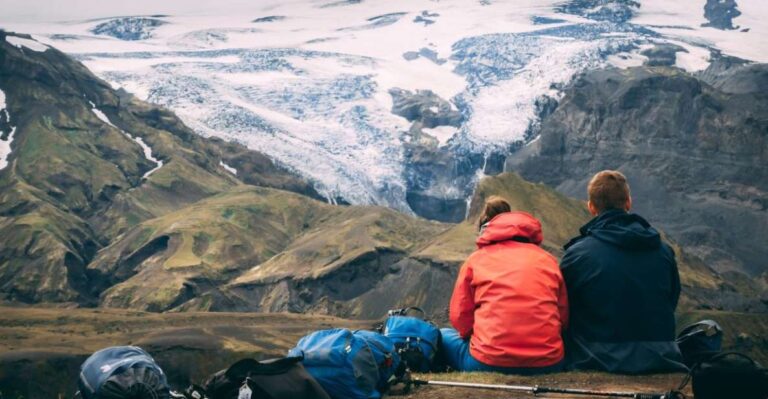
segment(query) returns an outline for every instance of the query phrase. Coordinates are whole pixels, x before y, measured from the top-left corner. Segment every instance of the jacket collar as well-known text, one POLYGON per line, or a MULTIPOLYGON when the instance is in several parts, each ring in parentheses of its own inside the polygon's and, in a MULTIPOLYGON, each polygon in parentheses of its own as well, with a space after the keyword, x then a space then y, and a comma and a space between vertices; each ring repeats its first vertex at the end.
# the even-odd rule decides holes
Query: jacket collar
POLYGON ((641 216, 618 209, 610 209, 598 215, 589 222, 580 228, 580 236, 573 239, 564 246, 566 250, 577 242, 588 236, 592 236, 600 240, 611 244, 630 249, 644 249, 655 248, 659 246, 661 242, 659 233, 641 216))
POLYGON ((543 241, 543 234, 541 224, 536 218, 529 214, 524 212, 506 212, 496 216, 483 227, 479 236, 476 241, 477 247, 480 248, 499 242, 511 240, 515 240, 532 243, 538 245, 543 241))

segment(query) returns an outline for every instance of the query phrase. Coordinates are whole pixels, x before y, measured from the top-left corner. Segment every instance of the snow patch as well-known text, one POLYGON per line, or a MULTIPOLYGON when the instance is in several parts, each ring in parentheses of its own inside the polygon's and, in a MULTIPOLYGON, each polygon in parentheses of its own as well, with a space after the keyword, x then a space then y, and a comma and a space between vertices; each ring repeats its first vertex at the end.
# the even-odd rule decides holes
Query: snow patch
POLYGON ((150 170, 143 175, 142 179, 146 179, 152 174, 161 168, 164 164, 162 160, 158 159, 153 156, 152 149, 145 143, 141 137, 133 137, 128 132, 124 132, 127 136, 139 144, 143 151, 145 158, 150 161, 155 163, 156 167, 150 170))
POLYGON ((146 179, 153 173, 160 169, 164 165, 163 161, 154 157, 152 150, 144 141, 141 137, 135 136, 116 127, 102 111, 98 109, 92 101, 88 101, 92 108, 92 112, 103 122, 114 128, 119 130, 130 139, 137 143, 141 148, 146 159, 156 164, 156 167, 143 174, 142 179, 146 179))
MULTIPOLYGON (((8 160, 10 156, 11 152, 11 144, 15 135, 16 127, 12 126, 10 127, 11 131, 8 135, 6 140, 3 140, 0 136, 0 170, 3 170, 8 164, 8 160)), ((10 126, 10 115, 7 109, 6 98, 5 93, 0 89, 0 112, 5 113, 5 119, 10 126)), ((0 129, 0 135, 1 137, 3 132, 0 129)))
POLYGON ((91 107, 92 112, 96 115, 98 119, 112 127, 117 128, 108 118, 102 111, 97 108, 93 102, 89 101, 89 105, 90 104, 92 108, 91 107))
POLYGON ((6 41, 20 49, 25 48, 37 52, 42 52, 46 51, 49 47, 35 40, 28 39, 15 36, 6 35, 6 41))
POLYGON ((697 46, 695 46, 682 42, 675 41, 674 43, 686 49, 686 52, 681 51, 676 53, 676 63, 674 65, 689 72, 697 72, 706 69, 710 64, 710 57, 711 53, 708 49, 697 46))
POLYGON ((8 136, 6 140, 0 139, 0 170, 3 170, 8 164, 8 160, 10 156, 11 152, 11 144, 14 138, 16 127, 11 127, 11 131, 8 136))
POLYGON ((624 53, 622 54, 618 54, 607 56, 606 60, 609 64, 618 68, 623 69, 641 66, 647 61, 648 57, 635 53, 624 53))
POLYGON ((440 146, 445 146, 448 142, 459 130, 458 128, 451 126, 438 126, 434 128, 422 128, 422 131, 434 137, 438 140, 440 146))
POLYGON ((219 165, 225 169, 225 170, 234 175, 237 175, 237 170, 234 168, 228 165, 221 160, 220 159, 219 165))

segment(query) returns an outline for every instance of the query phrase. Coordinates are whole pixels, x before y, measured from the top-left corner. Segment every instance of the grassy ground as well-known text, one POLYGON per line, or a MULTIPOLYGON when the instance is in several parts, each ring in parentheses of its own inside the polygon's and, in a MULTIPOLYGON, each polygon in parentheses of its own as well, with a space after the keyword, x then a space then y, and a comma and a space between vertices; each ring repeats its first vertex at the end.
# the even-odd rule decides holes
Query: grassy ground
MULTIPOLYGON (((367 328, 374 323, 367 321, 353 321, 330 317, 287 314, 221 313, 171 313, 161 314, 122 310, 0 307, 0 393, 4 399, 54 398, 61 394, 67 397, 74 391, 79 366, 90 353, 107 346, 133 344, 147 349, 165 370, 175 387, 183 387, 192 382, 200 383, 208 375, 242 358, 249 357, 260 359, 281 356, 302 336, 312 331, 334 327, 367 328)), ((534 385, 574 388, 649 392, 666 391, 676 386, 683 376, 677 374, 644 376, 619 376, 600 373, 563 373, 534 377, 508 376, 492 373, 415 374, 416 379, 507 384, 534 385)), ((529 394, 489 390, 426 386, 415 388, 404 397, 416 399, 460 398, 469 399, 533 397, 529 394)))

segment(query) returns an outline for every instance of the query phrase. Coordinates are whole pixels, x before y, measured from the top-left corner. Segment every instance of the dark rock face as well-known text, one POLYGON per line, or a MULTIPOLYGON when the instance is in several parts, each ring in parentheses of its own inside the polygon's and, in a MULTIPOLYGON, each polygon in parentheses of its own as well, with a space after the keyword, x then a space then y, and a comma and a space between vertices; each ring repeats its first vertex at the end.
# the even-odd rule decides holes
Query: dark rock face
POLYGON ((266 23, 280 21, 284 20, 287 18, 285 16, 273 15, 271 16, 260 17, 250 21, 253 23, 266 23))
POLYGON ((393 104, 392 113, 403 117, 412 122, 421 122, 422 126, 428 128, 433 128, 439 126, 450 126, 459 127, 462 121, 462 117, 458 110, 452 109, 451 104, 438 96, 430 90, 420 90, 414 93, 407 90, 393 88, 388 91, 393 99, 393 104))
POLYGON ((625 23, 633 17, 636 10, 641 6, 639 2, 631 0, 570 0, 557 7, 556 10, 563 13, 578 15, 591 19, 599 21, 607 21, 617 23, 625 23))
POLYGON ((701 25, 705 27, 712 27, 723 30, 729 30, 738 29, 738 26, 733 26, 732 20, 742 14, 737 7, 737 2, 734 0, 707 0, 707 1, 704 7, 704 17, 710 22, 701 25))
POLYGON ((394 88, 389 91, 393 99, 392 113, 404 117, 413 124, 407 133, 409 139, 405 144, 405 178, 407 186, 406 199, 412 210, 418 215, 429 219, 447 222, 458 222, 464 219, 467 207, 466 200, 470 193, 456 187, 471 187, 475 171, 483 165, 483 155, 466 153, 459 157, 449 145, 442 145, 437 138, 421 130, 444 126, 459 127, 463 119, 462 114, 447 101, 428 90, 413 92, 394 88))
POLYGON ((122 40, 131 41, 147 39, 152 37, 152 31, 158 27, 168 23, 157 18, 132 17, 113 19, 96 25, 91 31, 93 34, 110 36, 122 40))
POLYGON ((437 64, 441 65, 448 61, 447 60, 438 56, 438 53, 431 49, 426 47, 422 47, 419 51, 410 51, 403 54, 403 58, 409 61, 417 59, 421 57, 428 59, 437 64))
MULTIPOLYGON (((713 73, 708 69, 703 72, 701 78, 716 88, 726 93, 737 95, 747 95, 751 94, 760 95, 768 92, 768 69, 765 65, 757 64, 745 65, 735 67, 731 66, 718 73, 713 73)), ((714 68, 720 69, 716 65, 714 68)))
POLYGON ((645 63, 646 66, 674 66, 676 62, 676 52, 688 52, 682 47, 671 44, 661 44, 640 53, 649 58, 645 63))
POLYGON ((543 122, 538 150, 508 162, 508 167, 518 169, 528 180, 544 182, 569 195, 585 198, 587 181, 595 172, 605 169, 619 169, 628 176, 633 193, 635 209, 665 231, 689 251, 720 272, 737 271, 758 275, 768 268, 765 237, 768 232, 768 118, 768 93, 765 89, 767 65, 750 65, 704 74, 714 86, 676 69, 643 67, 624 70, 613 69, 589 72, 577 78, 554 113, 543 122))

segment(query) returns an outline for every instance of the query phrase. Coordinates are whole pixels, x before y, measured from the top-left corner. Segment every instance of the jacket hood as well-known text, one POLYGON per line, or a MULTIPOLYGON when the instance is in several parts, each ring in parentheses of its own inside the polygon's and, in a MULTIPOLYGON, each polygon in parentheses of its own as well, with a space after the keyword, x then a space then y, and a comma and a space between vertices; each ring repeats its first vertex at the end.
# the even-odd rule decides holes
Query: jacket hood
POLYGON ((480 248, 499 242, 511 240, 515 240, 532 243, 538 245, 543 241, 543 236, 541 224, 536 218, 529 214, 524 212, 506 212, 496 216, 490 221, 484 225, 480 235, 476 241, 477 247, 480 248))
POLYGON ((566 249, 584 237, 591 236, 601 241, 615 245, 623 248, 635 250, 645 250, 658 248, 661 244, 660 234, 643 218, 639 215, 628 213, 622 210, 608 210, 596 217, 580 229, 581 236, 566 244, 566 249))

